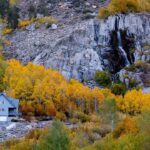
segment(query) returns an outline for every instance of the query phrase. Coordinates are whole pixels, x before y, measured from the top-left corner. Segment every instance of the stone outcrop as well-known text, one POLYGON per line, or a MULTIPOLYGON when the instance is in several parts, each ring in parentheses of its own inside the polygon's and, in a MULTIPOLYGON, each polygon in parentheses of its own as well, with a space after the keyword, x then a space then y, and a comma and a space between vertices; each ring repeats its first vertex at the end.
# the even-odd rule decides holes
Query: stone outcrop
POLYGON ((125 67, 125 61, 124 57, 120 54, 118 45, 119 41, 117 33, 120 32, 120 36, 122 43, 122 47, 127 55, 127 58, 131 65, 134 61, 141 60, 150 62, 150 14, 130 14, 128 15, 124 15, 110 16, 108 19, 104 20, 97 21, 95 24, 96 28, 95 31, 96 31, 95 35, 96 35, 95 39, 97 42, 97 48, 96 46, 97 51, 101 57, 104 68, 106 68, 112 72, 117 72, 124 67, 125 67))
POLYGON ((56 30, 42 28, 34 30, 34 25, 28 27, 23 31, 18 31, 7 37, 11 41, 12 45, 10 47, 6 47, 5 50, 6 56, 10 58, 16 58, 20 60, 24 63, 31 61, 36 64, 41 64, 48 68, 49 67, 57 69, 61 71, 64 76, 68 79, 72 77, 76 79, 87 79, 91 78, 96 70, 101 70, 102 68, 100 59, 98 54, 93 48, 95 44, 94 37, 94 31, 93 20, 87 21, 70 25, 64 27, 60 27, 56 30))
POLYGON ((49 67, 57 69, 68 79, 73 77, 82 81, 92 78, 96 70, 101 70, 106 69, 115 74, 126 66, 125 59, 129 59, 128 60, 131 65, 134 61, 141 60, 150 62, 150 14, 146 13, 141 14, 135 14, 111 16, 104 20, 85 20, 77 23, 59 26, 56 30, 46 29, 44 25, 36 30, 34 24, 21 31, 15 31, 12 35, 8 35, 6 38, 11 42, 11 46, 5 46, 5 55, 9 58, 16 58, 20 60, 24 63, 31 61, 36 64, 41 64, 48 68, 49 67), (119 45, 119 41, 121 42, 119 45))

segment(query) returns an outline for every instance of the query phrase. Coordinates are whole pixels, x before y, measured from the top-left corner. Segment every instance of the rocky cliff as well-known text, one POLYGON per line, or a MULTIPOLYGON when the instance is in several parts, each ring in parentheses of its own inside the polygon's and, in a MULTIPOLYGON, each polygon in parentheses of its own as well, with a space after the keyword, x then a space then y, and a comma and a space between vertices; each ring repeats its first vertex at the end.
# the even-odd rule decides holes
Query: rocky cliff
POLYGON ((150 14, 131 14, 127 15, 123 15, 111 16, 108 19, 104 20, 97 21, 95 24, 95 39, 97 43, 97 48, 96 46, 97 52, 101 57, 104 68, 106 68, 112 72, 117 72, 124 67, 131 64, 135 61, 140 60, 146 61, 150 61, 150 14))
POLYGON ((40 28, 36 29, 34 24, 30 25, 24 30, 17 30, 11 35, 6 36, 5 38, 10 41, 11 45, 7 45, 5 48, 5 54, 7 58, 16 58, 20 60, 24 63, 31 61, 37 64, 41 64, 47 67, 51 67, 60 70, 64 76, 68 79, 72 77, 76 79, 84 80, 92 78, 96 70, 103 70, 107 69, 114 74, 118 72, 126 66, 128 66, 138 60, 142 60, 150 62, 150 14, 146 13, 141 14, 137 14, 121 15, 111 16, 104 20, 96 20, 94 19, 81 21, 81 22, 63 25, 58 26, 58 28, 54 30, 53 28, 46 29, 44 25, 40 28))

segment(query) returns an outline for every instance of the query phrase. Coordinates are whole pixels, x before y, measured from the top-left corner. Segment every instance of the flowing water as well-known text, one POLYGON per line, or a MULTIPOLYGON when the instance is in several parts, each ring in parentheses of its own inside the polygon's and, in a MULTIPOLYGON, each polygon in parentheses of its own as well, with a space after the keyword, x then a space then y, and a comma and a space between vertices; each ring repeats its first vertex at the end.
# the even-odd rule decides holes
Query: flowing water
POLYGON ((124 58, 125 62, 125 66, 127 66, 131 63, 129 61, 126 53, 122 46, 122 43, 120 31, 117 31, 118 45, 118 46, 120 53, 124 58))

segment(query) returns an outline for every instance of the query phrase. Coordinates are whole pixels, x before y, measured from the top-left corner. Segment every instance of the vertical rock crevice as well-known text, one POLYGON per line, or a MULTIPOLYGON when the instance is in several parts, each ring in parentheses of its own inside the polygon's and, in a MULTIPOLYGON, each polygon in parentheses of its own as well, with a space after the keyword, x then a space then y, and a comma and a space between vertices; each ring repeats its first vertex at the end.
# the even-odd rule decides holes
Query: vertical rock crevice
POLYGON ((108 20, 102 21, 98 24, 97 22, 94 26, 95 30, 95 34, 94 39, 97 44, 96 47, 97 52, 100 56, 101 60, 104 60, 103 66, 105 66, 103 68, 110 71, 110 72, 115 74, 116 73, 120 71, 123 68, 133 63, 134 63, 135 59, 134 57, 135 45, 135 35, 131 33, 127 30, 129 29, 121 26, 125 26, 125 17, 121 17, 117 15, 112 18, 111 17, 111 22, 108 17, 108 20), (107 24, 109 19, 109 21, 110 21, 109 24, 107 24), (106 21, 106 25, 104 24, 106 21))

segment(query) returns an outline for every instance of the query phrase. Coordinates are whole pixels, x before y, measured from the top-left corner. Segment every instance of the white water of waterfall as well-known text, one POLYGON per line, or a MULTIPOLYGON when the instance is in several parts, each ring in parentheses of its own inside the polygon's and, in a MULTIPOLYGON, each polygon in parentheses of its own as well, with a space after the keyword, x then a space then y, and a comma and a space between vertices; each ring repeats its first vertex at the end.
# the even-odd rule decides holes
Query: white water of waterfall
POLYGON ((122 56, 124 57, 125 61, 125 65, 127 66, 131 63, 129 61, 126 53, 122 46, 122 43, 120 31, 117 31, 118 47, 122 56))

